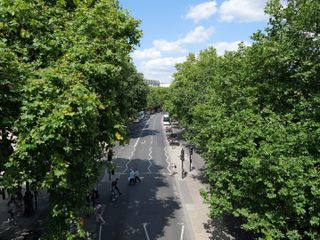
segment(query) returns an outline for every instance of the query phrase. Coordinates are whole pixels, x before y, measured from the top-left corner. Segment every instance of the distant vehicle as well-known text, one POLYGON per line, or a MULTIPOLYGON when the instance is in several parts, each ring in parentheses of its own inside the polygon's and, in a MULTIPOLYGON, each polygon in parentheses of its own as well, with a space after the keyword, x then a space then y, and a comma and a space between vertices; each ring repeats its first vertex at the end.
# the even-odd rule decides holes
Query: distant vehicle
POLYGON ((168 126, 171 125, 171 120, 169 114, 164 114, 163 117, 163 124, 164 126, 168 126))

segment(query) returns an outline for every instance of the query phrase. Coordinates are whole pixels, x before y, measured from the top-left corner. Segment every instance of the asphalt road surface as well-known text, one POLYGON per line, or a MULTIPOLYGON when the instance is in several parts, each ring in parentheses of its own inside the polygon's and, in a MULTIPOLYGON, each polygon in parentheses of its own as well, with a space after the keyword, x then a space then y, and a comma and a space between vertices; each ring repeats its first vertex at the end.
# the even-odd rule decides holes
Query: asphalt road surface
POLYGON ((99 230, 99 238, 105 240, 156 240, 160 239, 173 240, 192 240, 190 234, 187 220, 185 216, 176 186, 175 177, 169 175, 169 159, 167 151, 165 147, 165 135, 162 124, 162 114, 158 113, 143 121, 132 126, 130 144, 124 146, 120 146, 115 149, 114 162, 117 166, 115 175, 119 178, 118 186, 122 194, 117 197, 115 201, 112 201, 111 192, 111 183, 106 172, 99 185, 101 203, 105 205, 105 211, 103 216, 106 222, 99 230), (137 169, 139 170, 142 181, 132 186, 128 186, 128 177, 130 169, 137 169))

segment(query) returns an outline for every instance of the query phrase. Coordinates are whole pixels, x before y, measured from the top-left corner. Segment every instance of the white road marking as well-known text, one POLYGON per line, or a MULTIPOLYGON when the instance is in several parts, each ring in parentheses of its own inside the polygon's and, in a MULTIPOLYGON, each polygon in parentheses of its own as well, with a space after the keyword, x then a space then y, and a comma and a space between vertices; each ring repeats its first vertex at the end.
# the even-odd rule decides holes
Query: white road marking
POLYGON ((102 225, 100 223, 99 232, 99 240, 101 240, 102 229, 102 225))
POLYGON ((147 223, 143 223, 144 230, 147 238, 147 240, 150 240, 150 238, 148 234, 147 229, 146 230, 147 223))
MULTIPOLYGON (((150 169, 152 165, 151 158, 152 160, 152 146, 151 147, 150 145, 149 152, 149 159, 148 160, 149 164, 148 169, 149 173, 151 173, 151 170, 150 169)), ((151 144, 152 145, 153 140, 153 139, 152 137, 151 144)))
POLYGON ((136 141, 132 152, 125 166, 125 168, 123 172, 122 172, 123 174, 127 171, 128 167, 128 165, 130 162, 136 150, 137 145, 141 137, 142 133, 144 130, 147 124, 149 123, 150 119, 145 123, 145 124, 139 135, 139 136, 136 141))
POLYGON ((180 238, 180 240, 183 240, 184 232, 184 224, 182 223, 180 223, 182 226, 180 238))
MULTIPOLYGON (((148 161, 149 163, 148 170, 151 175, 151 171, 150 169, 152 165, 151 158, 152 160, 152 150, 153 140, 154 138, 152 134, 151 138, 151 142, 149 150, 149 157, 148 161)), ((152 129, 156 128, 155 127, 156 119, 153 124, 152 129)))
MULTIPOLYGON (((167 164, 167 169, 170 175, 171 173, 172 175, 172 171, 170 169, 171 164, 169 160, 167 148, 168 146, 166 143, 166 146, 164 148, 164 152, 166 157, 165 161, 166 161, 168 165, 167 164)), ((164 126, 163 125, 162 131, 163 129, 164 136, 166 136, 166 134, 164 126)))
POLYGON ((167 164, 167 169, 170 174, 172 174, 171 170, 170 169, 171 164, 169 160, 167 149, 166 145, 164 148, 165 157, 166 157, 165 161, 166 161, 168 165, 167 164))

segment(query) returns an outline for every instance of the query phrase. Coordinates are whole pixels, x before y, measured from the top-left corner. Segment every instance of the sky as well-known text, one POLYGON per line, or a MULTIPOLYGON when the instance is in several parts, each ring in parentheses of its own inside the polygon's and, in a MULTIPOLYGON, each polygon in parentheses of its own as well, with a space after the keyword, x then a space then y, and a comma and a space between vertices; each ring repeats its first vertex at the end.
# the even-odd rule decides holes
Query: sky
POLYGON ((266 29, 268 17, 264 14, 264 9, 267 0, 213 0, 208 1, 194 0, 120 0, 121 6, 128 11, 130 15, 136 19, 141 20, 140 28, 143 32, 143 36, 140 41, 140 44, 132 54, 133 61, 139 72, 144 74, 145 79, 158 80, 163 84, 167 84, 171 83, 173 79, 172 75, 175 71, 175 65, 184 61, 190 52, 196 54, 210 46, 216 47, 218 55, 222 55, 227 50, 236 50, 239 43, 243 42, 247 45, 252 44, 250 36, 259 29, 266 29))

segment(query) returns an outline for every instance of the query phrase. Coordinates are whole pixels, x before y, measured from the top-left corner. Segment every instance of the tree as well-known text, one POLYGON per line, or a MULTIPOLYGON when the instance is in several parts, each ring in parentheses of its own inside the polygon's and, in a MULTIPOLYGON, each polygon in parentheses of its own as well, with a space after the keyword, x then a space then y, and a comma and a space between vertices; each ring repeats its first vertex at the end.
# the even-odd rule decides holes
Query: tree
MULTIPOLYGON (((145 102, 142 94, 144 90, 141 77, 134 68, 129 55, 142 33, 138 29, 139 21, 134 20, 129 14, 122 9, 117 1, 103 0, 82 2, 73 0, 45 1, 9 1, 3 0, 1 10, 2 23, 1 27, 2 49, 9 50, 7 55, 2 55, 0 60, 9 65, 1 69, 1 73, 8 73, 17 65, 17 71, 12 71, 12 75, 0 80, 3 86, 20 86, 10 88, 9 92, 12 96, 12 103, 17 105, 17 110, 10 117, 10 125, 5 129, 17 137, 14 152, 6 155, 5 181, 8 187, 14 188, 26 181, 47 189, 50 194, 50 228, 49 239, 72 239, 83 234, 79 221, 85 202, 85 196, 96 181, 102 164, 99 159, 105 150, 117 141, 123 141, 125 133, 124 125, 134 109, 145 102), (78 230, 76 235, 70 232, 70 227, 74 222, 78 223, 78 230)), ((1 102, 5 95, 1 91, 1 102)), ((14 108, 8 107, 12 112, 14 108)))
POLYGON ((219 58, 204 52, 210 61, 200 64, 200 59, 189 59, 178 67, 172 87, 172 91, 180 95, 171 102, 175 106, 171 109, 182 119, 187 130, 189 140, 202 151, 206 162, 206 174, 211 185, 210 190, 202 194, 210 204, 212 217, 220 217, 227 213, 243 219, 242 227, 257 234, 263 239, 318 239, 320 220, 318 201, 320 197, 319 192, 319 110, 319 39, 320 34, 318 25, 320 5, 319 1, 301 1, 289 0, 283 7, 278 0, 273 0, 268 3, 267 11, 270 16, 269 27, 263 32, 259 31, 253 35, 254 42, 251 47, 240 46, 239 51, 227 53, 219 58), (194 82, 201 82, 204 89, 198 90, 194 82), (201 73, 208 73, 208 82, 201 73))
POLYGON ((125 119, 131 118, 131 119, 136 117, 138 112, 145 110, 147 106, 147 97, 149 89, 144 79, 143 74, 137 72, 131 63, 128 67, 127 75, 128 74, 127 78, 128 80, 123 83, 123 87, 121 88, 122 92, 121 96, 118 97, 122 101, 122 105, 121 109, 125 110, 125 119))
POLYGON ((170 97, 169 88, 159 87, 149 87, 149 91, 147 97, 147 108, 152 109, 156 109, 161 108, 165 109, 166 108, 165 104, 167 100, 169 100, 170 97))
POLYGON ((4 171, 4 165, 13 151, 12 145, 14 142, 13 136, 9 134, 12 132, 13 125, 15 120, 19 114, 19 107, 21 103, 20 98, 19 100, 21 79, 20 76, 22 69, 18 62, 15 54, 6 47, 4 42, 0 42, 0 108, 0 143, 0 172, 4 171))

